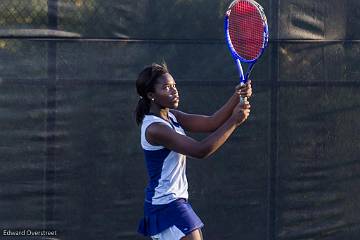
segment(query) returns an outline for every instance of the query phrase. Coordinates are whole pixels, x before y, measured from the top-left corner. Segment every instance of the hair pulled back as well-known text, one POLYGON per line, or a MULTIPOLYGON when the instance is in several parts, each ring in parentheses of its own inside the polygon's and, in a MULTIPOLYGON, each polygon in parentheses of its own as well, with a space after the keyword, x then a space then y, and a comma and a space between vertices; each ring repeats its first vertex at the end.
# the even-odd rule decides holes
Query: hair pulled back
POLYGON ((149 113, 151 104, 151 100, 148 98, 147 94, 150 92, 154 92, 154 85, 156 84, 157 80, 160 76, 164 74, 169 73, 168 69, 165 63, 159 64, 154 63, 149 66, 146 66, 140 73, 136 81, 136 88, 137 92, 140 97, 135 111, 136 123, 140 125, 145 115, 149 113))

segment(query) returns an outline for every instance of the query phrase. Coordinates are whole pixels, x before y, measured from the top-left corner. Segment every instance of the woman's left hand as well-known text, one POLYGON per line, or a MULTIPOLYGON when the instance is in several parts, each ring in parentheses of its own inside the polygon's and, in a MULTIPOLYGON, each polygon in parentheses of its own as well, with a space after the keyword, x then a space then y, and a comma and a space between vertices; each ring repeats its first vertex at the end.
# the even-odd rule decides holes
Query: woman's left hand
POLYGON ((252 93, 251 80, 248 80, 246 84, 241 86, 240 84, 235 87, 235 93, 240 96, 243 97, 247 97, 247 98, 251 97, 252 93))

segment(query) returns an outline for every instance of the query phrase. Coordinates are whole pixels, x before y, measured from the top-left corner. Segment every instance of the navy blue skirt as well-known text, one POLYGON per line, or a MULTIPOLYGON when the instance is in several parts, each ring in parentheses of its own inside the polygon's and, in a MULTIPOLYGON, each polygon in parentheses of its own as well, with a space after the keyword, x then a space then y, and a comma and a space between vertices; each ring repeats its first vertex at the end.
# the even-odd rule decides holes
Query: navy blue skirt
POLYGON ((186 235, 196 229, 203 227, 204 225, 194 211, 189 203, 186 199, 178 199, 168 204, 158 205, 152 205, 151 203, 145 202, 144 207, 144 216, 139 223, 138 232, 146 236, 152 236, 159 233, 172 226, 176 226, 180 230, 186 235))

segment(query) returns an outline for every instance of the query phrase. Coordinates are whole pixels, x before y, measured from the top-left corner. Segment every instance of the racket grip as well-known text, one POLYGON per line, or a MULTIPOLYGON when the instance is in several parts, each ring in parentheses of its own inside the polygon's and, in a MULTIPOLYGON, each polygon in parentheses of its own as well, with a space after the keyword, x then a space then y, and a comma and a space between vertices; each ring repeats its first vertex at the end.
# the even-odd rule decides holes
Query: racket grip
POLYGON ((247 97, 244 97, 240 96, 240 104, 244 104, 245 101, 247 101, 247 97))
MULTIPOLYGON (((247 101, 247 97, 244 97, 240 96, 240 104, 244 104, 245 101, 247 101)), ((242 86, 246 84, 243 82, 240 83, 241 87, 242 86)))

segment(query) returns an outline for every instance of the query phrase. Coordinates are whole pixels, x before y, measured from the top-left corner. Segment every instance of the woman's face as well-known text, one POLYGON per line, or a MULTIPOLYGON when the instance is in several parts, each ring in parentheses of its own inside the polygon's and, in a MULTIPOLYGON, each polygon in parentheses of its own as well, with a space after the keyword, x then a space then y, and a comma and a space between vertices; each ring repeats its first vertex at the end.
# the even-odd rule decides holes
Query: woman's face
POLYGON ((154 92, 153 99, 154 97, 154 102, 159 105, 163 108, 168 108, 173 109, 178 107, 179 101, 179 97, 175 82, 173 78, 169 73, 165 73, 158 78, 156 83, 154 87, 154 92))

